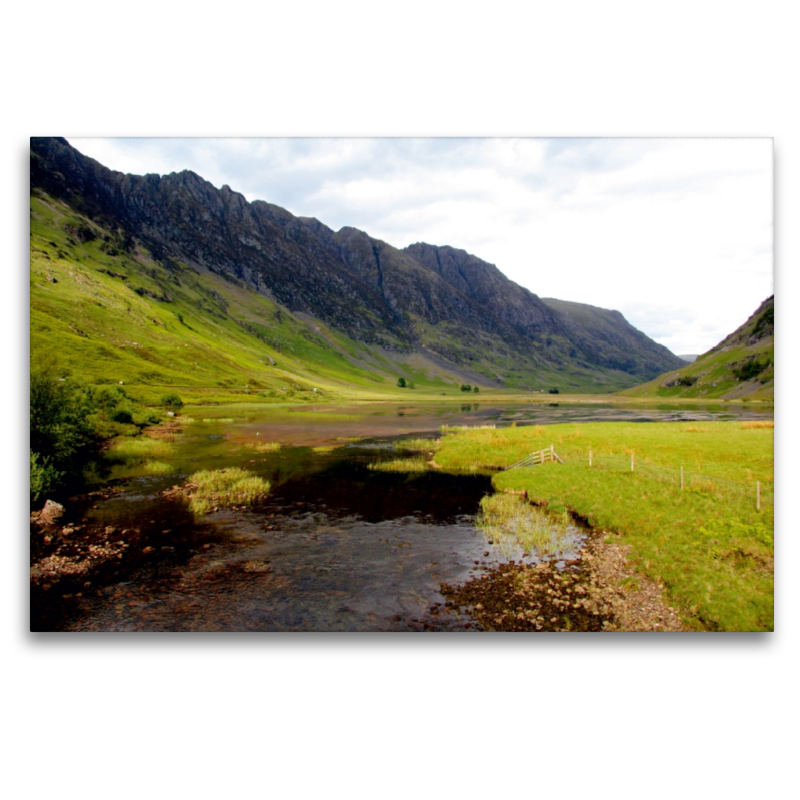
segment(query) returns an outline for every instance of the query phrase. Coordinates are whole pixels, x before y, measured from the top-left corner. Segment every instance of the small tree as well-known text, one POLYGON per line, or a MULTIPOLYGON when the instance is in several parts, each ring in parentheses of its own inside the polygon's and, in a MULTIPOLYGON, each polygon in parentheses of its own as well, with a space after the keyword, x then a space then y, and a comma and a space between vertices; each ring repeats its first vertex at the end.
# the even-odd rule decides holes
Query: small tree
POLYGON ((474 386, 473 389, 473 393, 479 393, 479 391, 480 391, 478 386, 474 386))
POLYGON ((559 394, 559 389, 557 388, 551 388, 549 391, 550 394, 559 394))
POLYGON ((404 377, 400 377, 397 382, 397 386, 400 388, 405 388, 406 386, 406 381, 404 377))
POLYGON ((462 384, 460 388, 461 392, 468 392, 472 391, 472 386, 468 384, 462 384))

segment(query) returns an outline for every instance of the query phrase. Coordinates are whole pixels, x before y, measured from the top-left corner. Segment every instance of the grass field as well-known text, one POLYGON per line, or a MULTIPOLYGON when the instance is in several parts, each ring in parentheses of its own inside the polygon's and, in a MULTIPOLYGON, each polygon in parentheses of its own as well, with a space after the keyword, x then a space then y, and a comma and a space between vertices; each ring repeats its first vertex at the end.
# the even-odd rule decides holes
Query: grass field
POLYGON ((671 600, 689 627, 699 630, 758 631, 774 629, 774 477, 773 430, 770 423, 715 422, 711 423, 595 423, 465 431, 445 436, 435 459, 443 469, 470 470, 501 468, 552 444, 564 463, 548 463, 541 466, 498 473, 493 481, 496 489, 525 490, 531 500, 557 511, 566 506, 587 519, 592 525, 619 534, 624 544, 631 544, 635 568, 663 583, 671 600), (756 480, 761 484, 762 509, 756 510, 756 480), (684 490, 680 485, 680 467, 684 468, 684 490), (594 466, 588 466, 590 449, 594 466))

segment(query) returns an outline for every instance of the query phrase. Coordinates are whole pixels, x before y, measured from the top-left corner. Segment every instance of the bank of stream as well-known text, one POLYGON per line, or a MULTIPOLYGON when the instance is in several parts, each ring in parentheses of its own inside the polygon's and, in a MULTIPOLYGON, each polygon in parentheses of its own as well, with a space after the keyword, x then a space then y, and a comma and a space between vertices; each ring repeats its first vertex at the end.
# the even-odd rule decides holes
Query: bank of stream
MULTIPOLYGON (((408 435, 435 437, 440 425, 535 424, 579 418, 619 418, 619 407, 486 407, 472 403, 455 407, 371 406, 265 409, 188 410, 195 420, 175 430, 168 472, 148 476, 141 467, 117 466, 110 484, 67 504, 63 517, 32 527, 31 630, 106 631, 246 631, 596 630, 615 627, 619 609, 597 600, 597 587, 598 534, 580 528, 585 548, 564 556, 557 564, 502 549, 473 525, 481 498, 492 491, 490 474, 400 473, 370 470, 371 463, 398 458, 397 441, 408 435), (272 491, 256 505, 223 509, 197 519, 171 490, 196 470, 241 466, 270 482, 272 491), (253 446, 268 441, 282 444, 270 453, 253 446), (544 599, 534 614, 536 596, 544 599)), ((638 407, 627 413, 646 419, 677 415, 692 419, 744 413, 757 417, 770 412, 730 407, 645 409, 638 407)), ((673 620, 665 620, 662 629, 675 629, 673 620)))

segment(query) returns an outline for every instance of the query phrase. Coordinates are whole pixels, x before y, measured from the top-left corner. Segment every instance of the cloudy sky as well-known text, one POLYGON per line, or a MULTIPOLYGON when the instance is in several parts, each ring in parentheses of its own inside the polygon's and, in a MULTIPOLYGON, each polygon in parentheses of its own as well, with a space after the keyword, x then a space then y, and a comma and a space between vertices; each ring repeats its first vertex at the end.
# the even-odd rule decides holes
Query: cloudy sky
POLYGON ((282 206, 297 215, 315 217, 335 230, 348 224, 400 248, 417 241, 462 248, 494 264, 509 277, 539 295, 620 310, 631 323, 677 354, 705 352, 742 323, 773 290, 772 227, 772 140, 764 138, 700 139, 457 139, 301 139, 70 138, 73 145, 112 169, 138 174, 193 170, 216 186, 227 184, 250 200, 261 199, 282 206))

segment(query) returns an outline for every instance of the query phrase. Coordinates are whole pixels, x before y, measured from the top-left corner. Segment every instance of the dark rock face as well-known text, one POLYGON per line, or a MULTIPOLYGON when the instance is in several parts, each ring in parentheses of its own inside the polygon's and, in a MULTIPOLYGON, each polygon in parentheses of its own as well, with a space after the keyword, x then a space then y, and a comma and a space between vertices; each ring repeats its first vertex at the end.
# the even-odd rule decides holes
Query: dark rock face
POLYGON ((491 361, 497 354, 554 369, 576 359, 582 367, 621 371, 644 381, 683 363, 628 324, 619 313, 599 310, 603 325, 587 324, 586 315, 568 313, 557 302, 546 302, 508 279, 494 266, 462 250, 419 243, 400 250, 347 226, 336 233, 316 219, 296 217, 280 207, 261 201, 250 202, 227 186, 218 189, 192 172, 138 176, 111 171, 58 138, 32 138, 31 143, 31 186, 65 201, 84 214, 122 230, 125 236, 142 243, 157 260, 174 259, 243 283, 293 311, 307 313, 359 341, 397 351, 425 350, 460 365, 482 359, 491 361), (436 326, 439 336, 426 335, 425 326, 436 326))

